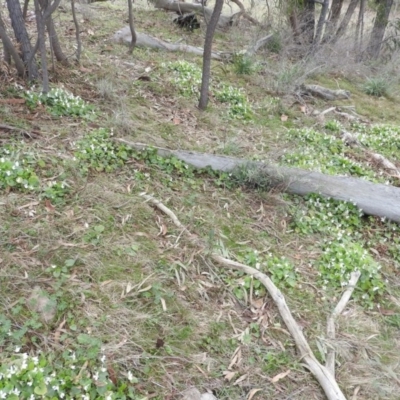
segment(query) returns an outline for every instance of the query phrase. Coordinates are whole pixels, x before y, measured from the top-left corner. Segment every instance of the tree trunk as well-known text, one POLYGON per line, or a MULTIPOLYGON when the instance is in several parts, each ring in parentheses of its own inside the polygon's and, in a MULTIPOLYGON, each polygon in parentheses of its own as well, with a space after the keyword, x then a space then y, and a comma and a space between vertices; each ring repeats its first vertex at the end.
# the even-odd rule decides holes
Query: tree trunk
POLYGON ((23 11, 23 18, 25 21, 27 14, 27 12, 29 4, 29 0, 25 0, 24 2, 23 11))
POLYGON ((133 51, 137 41, 137 37, 136 32, 134 26, 133 15, 133 11, 132 0, 128 0, 128 8, 129 20, 129 24, 131 35, 131 42, 129 47, 128 54, 132 54, 133 51))
POLYGON ((207 27, 204 47, 203 60, 202 79, 200 95, 199 106, 198 106, 200 110, 205 110, 207 106, 208 102, 208 95, 210 76, 211 63, 212 45, 214 34, 216 28, 223 8, 224 0, 217 0, 211 18, 207 27))
POLYGON ((360 6, 356 29, 355 44, 355 50, 357 61, 360 61, 361 55, 361 51, 363 43, 364 25, 364 17, 366 6, 366 0, 360 0, 360 6))
POLYGON ((315 20, 315 0, 305 0, 304 9, 301 14, 301 19, 300 26, 302 38, 303 43, 308 44, 312 44, 314 40, 315 20))
POLYGON ((320 16, 318 21, 315 39, 315 44, 319 44, 322 38, 325 24, 327 23, 327 19, 329 10, 329 0, 324 0, 322 7, 320 16))
POLYGON ((372 58, 377 59, 380 53, 385 33, 389 18, 389 15, 393 4, 393 0, 376 0, 378 5, 377 11, 373 28, 371 35, 370 41, 367 50, 367 54, 372 58))
MULTIPOLYGON (((62 50, 58 37, 57 33, 55 29, 54 22, 51 15, 50 15, 46 21, 46 25, 49 37, 50 45, 52 49, 54 52, 55 57, 57 61, 64 65, 68 65, 68 59, 67 57, 62 50)), ((43 7, 43 0, 41 0, 42 9, 43 7)))
POLYGON ((294 9, 293 9, 290 11, 289 18, 290 25, 293 33, 293 36, 296 42, 297 42, 300 35, 299 23, 297 13, 298 12, 294 9))
POLYGON ((22 55, 22 59, 26 66, 28 70, 28 78, 30 81, 34 80, 38 78, 38 70, 35 58, 31 57, 32 53, 32 48, 26 28, 24 23, 23 16, 20 4, 18 0, 7 0, 7 5, 12 25, 16 39, 20 46, 20 50, 22 55))
POLYGON ((50 89, 49 86, 49 80, 47 64, 46 38, 45 33, 45 27, 46 25, 43 16, 46 10, 45 6, 42 11, 38 0, 34 0, 35 11, 37 27, 38 41, 39 48, 41 56, 42 81, 42 89, 43 93, 48 93, 50 89))
POLYGON ((76 14, 75 5, 75 1, 73 0, 71 0, 71 7, 73 19, 75 27, 76 41, 77 43, 76 60, 79 64, 80 60, 81 50, 82 47, 80 35, 80 29, 78 20, 76 14))
POLYGON ((331 10, 331 15, 329 21, 331 25, 335 28, 339 20, 343 4, 344 0, 334 0, 332 1, 331 10))
POLYGON ((346 30, 353 15, 359 0, 350 0, 346 13, 337 31, 335 36, 334 36, 332 41, 335 42, 344 34, 346 30))
POLYGON ((23 77, 25 74, 25 66, 21 58, 13 44, 10 38, 8 37, 4 23, 0 13, 0 37, 2 41, 3 45, 4 53, 4 58, 8 65, 11 63, 11 56, 16 66, 16 68, 19 76, 23 77))

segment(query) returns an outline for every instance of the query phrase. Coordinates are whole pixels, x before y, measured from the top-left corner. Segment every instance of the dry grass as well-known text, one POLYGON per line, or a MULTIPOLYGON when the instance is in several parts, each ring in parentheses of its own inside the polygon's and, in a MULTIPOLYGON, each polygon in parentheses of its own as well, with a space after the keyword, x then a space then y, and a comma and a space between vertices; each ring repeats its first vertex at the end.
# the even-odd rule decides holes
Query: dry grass
MULTIPOLYGON (((317 273, 309 263, 319 254, 315 246, 324 238, 301 236, 291 231, 289 206, 292 200, 277 193, 261 193, 250 189, 218 187, 208 176, 189 178, 166 173, 156 166, 133 161, 113 173, 93 173, 83 178, 78 167, 68 163, 72 156, 70 144, 98 126, 113 128, 115 134, 154 145, 209 151, 244 157, 266 158, 268 150, 275 159, 283 147, 275 133, 287 130, 280 118, 282 109, 272 111, 257 109, 257 123, 244 124, 239 121, 227 121, 222 108, 216 104, 205 114, 196 110, 196 100, 179 98, 170 84, 164 85, 158 74, 161 61, 180 59, 180 54, 167 54, 139 49, 128 57, 125 48, 106 42, 126 16, 125 5, 117 2, 83 6, 82 16, 90 20, 84 26, 85 49, 81 67, 58 71, 58 80, 75 93, 96 104, 102 111, 95 123, 52 119, 44 112, 32 116, 23 106, 1 106, 0 113, 4 120, 24 123, 27 115, 31 118, 27 126, 40 126, 43 140, 29 143, 27 147, 46 162, 47 178, 64 173, 72 189, 65 202, 51 208, 36 196, 23 193, 0 193, 0 264, 1 310, 18 327, 32 317, 24 307, 20 313, 12 312, 16 301, 28 298, 33 286, 38 285, 57 297, 60 305, 56 320, 50 325, 30 330, 23 350, 34 352, 39 348, 54 352, 71 347, 78 332, 84 332, 102 340, 102 348, 123 381, 130 369, 138 378, 137 390, 143 396, 153 395, 160 399, 177 398, 185 388, 194 385, 204 390, 212 389, 220 400, 246 398, 251 388, 262 388, 256 399, 324 399, 321 390, 302 366, 274 306, 266 295, 252 304, 236 298, 233 293, 244 279, 239 275, 216 267, 207 257, 208 248, 195 248, 167 218, 142 200, 141 191, 152 193, 174 211, 191 232, 198 235, 210 246, 217 246, 235 259, 250 249, 287 256, 294 263, 301 276, 301 283, 293 289, 283 288, 292 311, 318 354, 317 342, 324 342, 326 319, 335 299, 325 300, 323 291, 316 285, 317 273), (60 288, 58 281, 45 271, 53 264, 61 264, 68 259, 76 260, 72 272, 60 288), (229 382, 223 375, 239 346, 240 356, 231 368, 237 375, 229 382), (290 368, 291 374, 274 385, 269 379, 290 368), (55 332, 65 318, 63 340, 55 340, 55 332), (151 82, 137 81, 150 66, 151 82), (96 233, 95 226, 101 226, 105 229, 96 233), (137 171, 143 172, 145 178, 138 178, 137 171), (244 376, 243 380, 235 386, 236 379, 244 376), (30 341, 35 334, 39 342, 30 341)), ((397 361, 400 345, 395 327, 387 325, 384 315, 368 312, 353 302, 338 323, 337 351, 339 364, 336 378, 349 397, 357 390, 357 399, 397 399, 400 375, 397 361)), ((396 122, 395 104, 389 99, 368 99, 348 79, 317 76, 317 82, 352 90, 360 114, 367 114, 371 119, 390 118, 396 122), (382 116, 376 110, 380 103, 382 116)), ((136 10, 138 29, 171 39, 180 37, 181 33, 167 21, 163 12, 136 10)), ((268 82, 264 75, 238 77, 215 64, 213 72, 220 79, 243 86, 256 104, 262 104, 268 82)), ((301 64, 289 64, 287 60, 275 61, 289 77, 288 84, 298 83, 291 74, 301 64)), ((289 111, 298 124, 306 124, 309 119, 296 109, 289 111)), ((219 37, 217 47, 225 48, 234 32, 219 37)), ((395 296, 400 288, 397 274, 392 278, 390 287, 395 296)), ((200 45, 200 32, 187 39, 200 45)), ((57 25, 64 27, 69 24, 60 14, 57 25)), ((388 300, 392 308, 398 313, 399 306, 388 300)), ((299 71, 301 81, 310 74, 299 71)), ((0 349, 6 352, 6 345, 0 344, 0 349)))

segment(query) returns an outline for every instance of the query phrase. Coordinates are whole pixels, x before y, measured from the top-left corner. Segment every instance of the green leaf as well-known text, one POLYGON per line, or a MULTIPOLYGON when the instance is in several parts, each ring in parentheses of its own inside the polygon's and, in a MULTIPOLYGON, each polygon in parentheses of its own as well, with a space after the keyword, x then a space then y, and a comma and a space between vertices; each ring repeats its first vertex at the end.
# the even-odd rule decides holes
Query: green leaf
POLYGON ((94 228, 94 230, 98 233, 102 233, 105 229, 106 228, 102 225, 96 225, 94 228))
POLYGON ((65 264, 66 267, 71 267, 75 265, 76 260, 74 259, 69 259, 67 260, 66 260, 64 264, 65 264))
POLYGON ((42 396, 46 394, 47 393, 47 389, 46 385, 42 382, 40 385, 35 387, 34 389, 34 393, 38 395, 42 395, 42 396))

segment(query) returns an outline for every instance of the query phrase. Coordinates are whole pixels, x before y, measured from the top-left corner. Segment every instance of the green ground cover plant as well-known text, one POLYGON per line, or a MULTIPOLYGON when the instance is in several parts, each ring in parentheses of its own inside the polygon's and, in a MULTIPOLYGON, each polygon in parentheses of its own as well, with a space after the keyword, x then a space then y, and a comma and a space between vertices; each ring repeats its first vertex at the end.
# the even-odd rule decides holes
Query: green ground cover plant
MULTIPOLYGON (((87 5, 80 10, 85 21, 81 65, 52 71, 52 82, 64 82, 69 91, 53 91, 46 97, 34 90, 24 97, 31 112, 20 101, 21 89, 12 83, 0 86, 0 120, 21 129, 0 131, 0 354, 0 398, 175 399, 190 385, 214 393, 218 400, 269 398, 323 399, 323 393, 302 363, 277 309, 259 280, 217 265, 209 255, 210 249, 268 274, 286 298, 286 302, 320 360, 324 360, 326 348, 333 346, 337 351, 337 379, 347 398, 397 400, 398 354, 400 241, 398 224, 365 215, 354 204, 325 199, 316 194, 301 198, 284 193, 255 168, 220 173, 195 169, 175 157, 161 158, 151 145, 213 153, 296 166, 329 173, 356 176, 378 182, 396 183, 384 175, 358 150, 345 145, 340 137, 343 129, 355 136, 365 150, 379 152, 398 165, 398 100, 364 94, 358 77, 340 72, 313 74, 313 83, 350 90, 353 98, 333 104, 346 107, 373 122, 352 124, 344 118, 320 123, 311 113, 300 111, 293 91, 316 66, 307 58, 298 63, 286 57, 286 38, 277 34, 268 46, 273 53, 257 54, 252 64, 245 57, 230 64, 212 61, 211 106, 203 113, 195 108, 201 79, 200 58, 143 48, 130 55, 120 46, 106 42, 126 17, 126 3, 117 2, 87 5), (361 278, 344 314, 336 320, 337 340, 327 343, 326 320, 348 283, 349 273, 359 269, 361 278), (185 228, 177 228, 171 218, 143 199, 142 193, 150 193, 175 213, 185 228), (44 320, 43 311, 33 307, 31 299, 36 287, 52 313, 52 319, 44 320), (117 137, 150 145, 140 153, 117 141, 117 137), (41 135, 24 136, 31 130, 41 135)), ((137 29, 168 40, 182 38, 182 32, 171 25, 164 11, 135 8, 137 29)), ((215 51, 239 52, 259 34, 259 27, 246 37, 240 27, 233 26, 215 36, 215 51)), ((70 14, 57 11, 56 28, 70 30, 70 14)), ((201 47, 204 31, 184 36, 184 40, 201 47)), ((307 108, 323 110, 330 106, 324 100, 306 100, 307 108)), ((59 36, 69 49, 74 52, 69 35, 59 36)))
POLYGON ((48 93, 44 93, 33 90, 29 90, 24 93, 24 97, 29 108, 34 109, 39 105, 44 105, 51 114, 55 116, 70 116, 88 119, 95 119, 95 107, 92 105, 84 101, 81 97, 73 95, 73 94, 62 88, 52 88, 48 93))

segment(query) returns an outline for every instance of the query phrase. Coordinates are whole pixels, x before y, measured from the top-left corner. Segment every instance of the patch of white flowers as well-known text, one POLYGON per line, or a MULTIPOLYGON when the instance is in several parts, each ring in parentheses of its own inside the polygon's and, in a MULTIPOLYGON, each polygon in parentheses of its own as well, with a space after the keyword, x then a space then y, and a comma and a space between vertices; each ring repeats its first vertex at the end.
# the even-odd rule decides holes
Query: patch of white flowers
POLYGON ((9 157, 10 151, 5 149, 2 151, 4 155, 0 159, 0 188, 14 188, 26 190, 31 191, 37 189, 39 181, 34 172, 30 167, 26 165, 25 160, 20 161, 16 159, 11 154, 9 157))
POLYGON ((360 143, 365 146, 372 150, 376 151, 396 160, 400 160, 400 127, 382 125, 378 125, 371 128, 367 128, 360 126, 355 136, 360 143))
POLYGON ((34 91, 26 91, 25 96, 28 106, 35 107, 41 104, 46 105, 52 114, 59 116, 81 116, 81 117, 94 114, 94 107, 83 100, 80 96, 76 96, 64 89, 60 88, 53 88, 47 93, 38 93, 34 91))
POLYGON ((195 64, 182 60, 173 62, 161 64, 162 68, 172 71, 173 76, 172 81, 179 89, 182 95, 186 96, 199 95, 199 89, 201 84, 202 76, 201 68, 195 64))
POLYGON ((311 170, 334 175, 351 176, 357 176, 372 181, 383 181, 383 177, 375 172, 371 167, 348 157, 346 147, 343 141, 332 135, 306 128, 302 129, 292 130, 287 134, 286 139, 291 142, 293 138, 298 141, 299 145, 293 152, 288 152, 283 155, 280 160, 282 164, 289 165, 311 170))
POLYGON ((223 103, 228 103, 229 105, 228 115, 232 118, 236 119, 247 120, 251 119, 252 113, 252 108, 245 93, 241 88, 237 88, 229 85, 223 85, 219 89, 215 91, 215 96, 217 100, 223 103))
MULTIPOLYGON (((0 399, 7 399, 11 400, 26 399, 31 400, 47 398, 70 399, 100 399, 113 400, 125 398, 123 394, 113 390, 113 385, 108 376, 107 369, 105 366, 105 355, 101 359, 101 365, 97 370, 90 372, 85 368, 75 365, 76 359, 75 353, 71 352, 69 356, 66 360, 67 364, 64 370, 55 370, 48 362, 44 356, 31 356, 25 353, 19 354, 15 354, 7 359, 3 358, 0 368, 0 399)), ((131 372, 127 380, 132 382, 135 380, 131 372)), ((15 353, 19 353, 20 349, 18 346, 15 353)))

